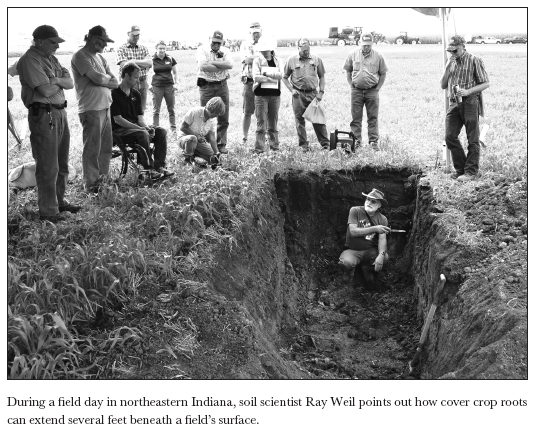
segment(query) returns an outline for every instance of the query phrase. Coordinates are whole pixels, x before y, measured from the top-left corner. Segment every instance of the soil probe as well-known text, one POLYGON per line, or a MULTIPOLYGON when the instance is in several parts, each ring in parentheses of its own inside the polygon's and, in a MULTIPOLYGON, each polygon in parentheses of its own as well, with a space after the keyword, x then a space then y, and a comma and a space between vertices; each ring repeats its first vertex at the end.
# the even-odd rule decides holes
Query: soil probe
POLYGON ((428 313, 422 333, 419 342, 417 350, 413 358, 409 363, 409 373, 413 372, 413 368, 418 361, 424 344, 427 338, 430 327, 432 321, 443 289, 446 281, 445 275, 441 274, 440 277, 440 282, 437 290, 435 293, 432 304, 428 313))

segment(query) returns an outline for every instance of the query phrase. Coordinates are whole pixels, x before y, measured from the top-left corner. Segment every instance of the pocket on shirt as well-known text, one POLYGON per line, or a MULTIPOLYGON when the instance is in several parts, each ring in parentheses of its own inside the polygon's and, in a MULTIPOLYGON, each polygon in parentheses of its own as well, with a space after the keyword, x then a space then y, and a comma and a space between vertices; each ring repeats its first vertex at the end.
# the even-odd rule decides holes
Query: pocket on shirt
POLYGON ((353 71, 358 72, 356 71, 360 71, 361 63, 360 61, 353 61, 353 71))
POLYGON ((379 69, 379 66, 375 64, 370 64, 368 67, 369 72, 372 74, 377 74, 379 69))

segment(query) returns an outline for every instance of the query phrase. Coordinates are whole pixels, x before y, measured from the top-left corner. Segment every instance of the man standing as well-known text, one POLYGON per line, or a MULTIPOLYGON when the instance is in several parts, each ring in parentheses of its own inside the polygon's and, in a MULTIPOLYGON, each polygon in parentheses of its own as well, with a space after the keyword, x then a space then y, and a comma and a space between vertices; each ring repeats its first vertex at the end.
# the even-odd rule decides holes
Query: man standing
POLYGON ((196 59, 198 66, 198 74, 197 85, 199 86, 200 98, 200 103, 203 108, 212 97, 219 97, 223 100, 226 109, 223 114, 217 117, 217 144, 219 152, 223 154, 229 153, 226 148, 227 140, 227 131, 229 124, 229 92, 227 80, 230 76, 229 71, 233 66, 227 49, 222 50, 221 45, 223 41, 223 34, 216 30, 212 35, 210 48, 204 44, 197 48, 196 59))
MULTIPOLYGON (((310 43, 308 39, 302 38, 297 43, 299 54, 291 57, 286 62, 282 79, 285 85, 292 94, 292 105, 294 113, 299 143, 304 152, 309 151, 309 143, 307 136, 303 114, 314 98, 321 101, 324 94, 325 84, 325 69, 322 61, 318 56, 310 54, 310 43), (319 84, 319 92, 317 89, 319 84)), ((313 123, 313 127, 320 145, 325 149, 329 149, 330 142, 327 133, 326 125, 313 123)))
POLYGON ((100 55, 109 42, 115 42, 108 37, 105 29, 100 26, 94 26, 84 38, 85 46, 73 55, 71 62, 78 105, 78 111, 83 130, 83 145, 82 160, 84 184, 87 191, 98 192, 101 176, 108 174, 112 151, 113 141, 111 119, 109 109, 112 101, 111 90, 118 87, 118 81, 110 69, 104 57, 100 55))
POLYGON ((32 152, 36 165, 36 179, 38 203, 40 219, 54 223, 65 219, 59 212, 78 212, 82 207, 69 204, 64 198, 69 172, 68 168, 70 137, 66 111, 66 102, 64 90, 73 89, 73 81, 68 70, 62 66, 54 54, 63 40, 52 26, 43 25, 36 28, 33 34, 34 43, 16 64, 21 84, 21 99, 28 110, 28 119, 32 152))
POLYGON ((351 89, 351 111, 352 119, 350 126, 357 142, 356 146, 361 144, 363 107, 366 106, 366 110, 368 121, 368 131, 369 143, 374 150, 379 150, 378 146, 379 136, 378 120, 379 108, 379 92, 385 81, 386 77, 387 68, 382 54, 372 49, 373 37, 370 33, 366 33, 361 36, 360 43, 361 47, 354 50, 348 55, 343 67, 346 71, 347 81, 351 89))
POLYGON ((388 260, 386 234, 390 233, 387 218, 378 211, 382 205, 387 203, 382 192, 374 188, 369 194, 362 193, 366 198, 365 205, 353 207, 350 210, 347 225, 345 245, 347 249, 340 255, 339 262, 344 268, 344 282, 349 283, 354 275, 355 267, 362 262, 362 269, 366 282, 374 282, 374 271, 378 272, 382 270, 383 266, 388 260))
POLYGON ((136 84, 136 89, 141 93, 141 107, 144 114, 146 107, 147 94, 149 86, 147 79, 149 70, 152 66, 152 60, 146 47, 138 44, 140 36, 140 27, 134 24, 129 31, 127 43, 120 46, 117 50, 117 63, 119 66, 119 74, 122 74, 122 68, 126 62, 134 62, 141 70, 138 84, 136 84))
POLYGON ((163 127, 150 128, 145 121, 141 104, 141 95, 135 88, 140 76, 140 68, 134 63, 126 63, 122 69, 122 80, 118 87, 112 91, 112 100, 111 111, 113 130, 123 141, 127 145, 132 146, 136 141, 144 151, 138 151, 138 161, 148 172, 148 180, 158 180, 175 174, 165 169, 167 148, 166 131, 163 127), (150 142, 154 142, 154 160, 151 154, 149 146, 150 142))
POLYGON ((252 65, 255 58, 258 57, 257 45, 262 34, 262 29, 258 21, 251 24, 249 30, 250 36, 249 40, 243 42, 240 48, 240 55, 242 63, 242 77, 243 89, 242 93, 243 101, 242 127, 243 135, 243 144, 247 142, 249 128, 250 128, 252 114, 255 112, 255 96, 253 92, 253 84, 252 65))
POLYGON ((459 181, 468 181, 473 180, 479 169, 480 148, 479 137, 479 122, 480 102, 479 97, 482 91, 490 86, 488 76, 483 62, 480 58, 470 54, 465 49, 465 41, 463 37, 455 35, 450 40, 447 50, 451 55, 441 80, 441 89, 448 89, 450 105, 446 115, 446 144, 451 153, 453 164, 455 171, 450 177, 459 181), (464 124, 468 142, 468 154, 466 155, 458 137, 464 124))

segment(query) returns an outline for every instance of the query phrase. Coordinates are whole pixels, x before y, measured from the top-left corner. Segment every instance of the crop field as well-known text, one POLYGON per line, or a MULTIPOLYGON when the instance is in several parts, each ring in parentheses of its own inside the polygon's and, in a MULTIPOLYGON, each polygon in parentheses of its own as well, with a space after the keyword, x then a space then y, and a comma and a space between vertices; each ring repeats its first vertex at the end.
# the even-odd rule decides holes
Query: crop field
MULTIPOLYGON (((198 291, 201 299, 209 281, 202 277, 203 270, 214 265, 216 247, 236 248, 239 230, 245 218, 254 217, 262 223, 262 202, 275 175, 293 169, 318 172, 368 166, 375 168, 408 168, 416 172, 424 171, 436 192, 436 199, 455 214, 457 227, 462 225, 463 214, 455 207, 459 196, 470 196, 479 185, 499 176, 512 182, 525 180, 527 176, 527 46, 467 46, 467 50, 482 57, 492 85, 485 92, 485 122, 491 125, 481 155, 480 178, 473 183, 454 186, 445 173, 442 152, 444 129, 444 94, 439 85, 442 69, 442 45, 397 46, 384 45, 375 48, 383 53, 389 69, 380 97, 380 151, 374 152, 367 144, 367 130, 364 119, 363 146, 348 158, 341 150, 322 152, 310 124, 306 127, 313 151, 303 154, 298 147, 290 94, 283 87, 278 121, 281 152, 254 155, 255 116, 252 121, 248 146, 242 145, 241 118, 242 107, 239 53, 231 53, 235 64, 229 80, 230 100, 229 154, 223 158, 223 169, 196 171, 183 165, 181 150, 169 133, 167 167, 177 175, 153 186, 138 184, 130 172, 124 180, 112 176, 98 197, 84 193, 82 183, 82 133, 74 90, 66 91, 71 139, 70 162, 79 174, 67 187, 67 200, 82 204, 84 209, 56 226, 39 221, 35 189, 12 195, 8 212, 8 377, 14 378, 131 378, 134 368, 111 353, 118 349, 142 358, 150 350, 152 355, 192 355, 200 345, 196 337, 199 328, 190 320, 174 321, 162 315, 162 324, 173 337, 173 348, 160 340, 147 341, 143 322, 148 314, 158 319, 156 293, 171 291, 198 291)), ((327 72, 324 98, 328 130, 350 130, 350 95, 343 64, 352 47, 312 47, 312 52, 323 59, 327 72)), ((176 98, 177 124, 189 108, 199 105, 194 51, 172 51, 179 65, 180 86, 176 98)), ((28 136, 20 149, 10 135, 8 169, 33 160, 28 136)), ((16 124, 22 129, 27 113, 20 100, 20 84, 17 77, 7 79, 16 97, 8 104, 16 124)), ((452 240, 477 246, 481 236, 452 232, 452 240)), ((297 52, 297 48, 279 48, 276 53, 283 60, 297 52)), ((160 112, 160 126, 169 127, 165 101, 160 112)), ((152 123, 152 103, 149 95, 145 118, 152 123)), ((116 74, 115 54, 108 52, 105 56, 116 74)), ((57 56, 62 64, 70 69, 70 55, 57 56)), ((460 139, 466 144, 464 129, 460 139)), ((143 377, 156 378, 161 376, 148 374, 143 377)))

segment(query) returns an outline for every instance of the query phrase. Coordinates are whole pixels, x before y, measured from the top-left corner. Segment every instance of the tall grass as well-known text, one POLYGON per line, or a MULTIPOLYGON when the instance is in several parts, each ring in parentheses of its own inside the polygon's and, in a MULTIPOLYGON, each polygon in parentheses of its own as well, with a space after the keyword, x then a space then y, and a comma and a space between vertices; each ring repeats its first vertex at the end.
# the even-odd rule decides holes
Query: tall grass
MULTIPOLYGON (((381 152, 374 152, 366 145, 367 127, 363 131, 364 145, 348 158, 340 149, 329 152, 321 151, 311 126, 306 127, 314 151, 303 154, 298 147, 289 93, 283 89, 279 118, 281 152, 269 152, 259 156, 251 153, 255 127, 253 121, 247 146, 241 144, 241 87, 238 67, 233 68, 229 84, 231 95, 229 142, 230 154, 224 158, 224 169, 195 171, 182 165, 181 153, 173 139, 169 141, 168 166, 177 173, 169 180, 152 186, 138 185, 132 174, 121 180, 110 178, 97 198, 84 194, 80 176, 68 187, 68 199, 81 202, 85 209, 57 226, 38 221, 35 190, 29 190, 15 196, 9 209, 10 231, 8 239, 8 301, 9 307, 8 372, 9 378, 96 378, 107 370, 107 352, 140 342, 144 335, 138 328, 125 326, 108 327, 95 324, 102 313, 122 307, 133 307, 147 282, 166 285, 184 286, 197 283, 199 270, 214 264, 212 248, 218 244, 233 249, 237 246, 240 227, 250 216, 263 220, 262 209, 274 175, 292 169, 321 172, 326 169, 348 169, 368 165, 381 169, 410 167, 416 171, 426 170, 433 185, 441 186, 447 183, 444 174, 432 171, 441 157, 444 129, 443 94, 438 84, 441 73, 441 48, 437 46, 407 47, 380 46, 390 67, 380 101, 381 152)), ((491 125, 481 167, 483 180, 492 174, 513 178, 527 176, 527 69, 525 47, 486 47, 482 53, 491 81, 491 87, 486 93, 486 119, 491 125), (508 79, 511 69, 516 71, 516 80, 508 79)), ((328 116, 328 129, 349 130, 350 112, 348 87, 342 65, 351 47, 313 47, 313 52, 321 56, 327 69, 325 105, 328 116)), ((193 51, 172 51, 178 62, 181 81, 176 110, 178 122, 189 108, 198 105, 193 51)), ((81 131, 74 92, 68 91, 68 113, 71 132, 71 161, 81 173, 81 131)), ((197 345, 192 333, 175 328, 175 351, 187 353, 197 345)), ((25 121, 26 111, 20 101, 20 85, 17 79, 8 78, 17 97, 8 105, 16 121, 25 121)), ((10 168, 32 159, 27 138, 21 150, 10 149, 8 164, 10 168)), ((444 205, 452 207, 448 217, 458 218, 454 203, 456 191, 449 188, 440 195, 444 205)), ((297 52, 296 48, 278 48, 276 53, 284 59, 297 52)), ((161 125, 168 126, 167 112, 162 108, 161 125)), ((70 56, 60 56, 60 61, 69 68, 70 56)), ((105 54, 111 66, 115 63, 113 54, 105 54)), ((150 100, 146 119, 151 120, 150 100)), ((232 53, 237 65, 239 53, 232 53)), ((477 244, 479 239, 474 231, 473 240, 477 244)), ((10 148, 16 143, 9 137, 10 148)), ((132 373, 126 366, 123 373, 132 373)))

